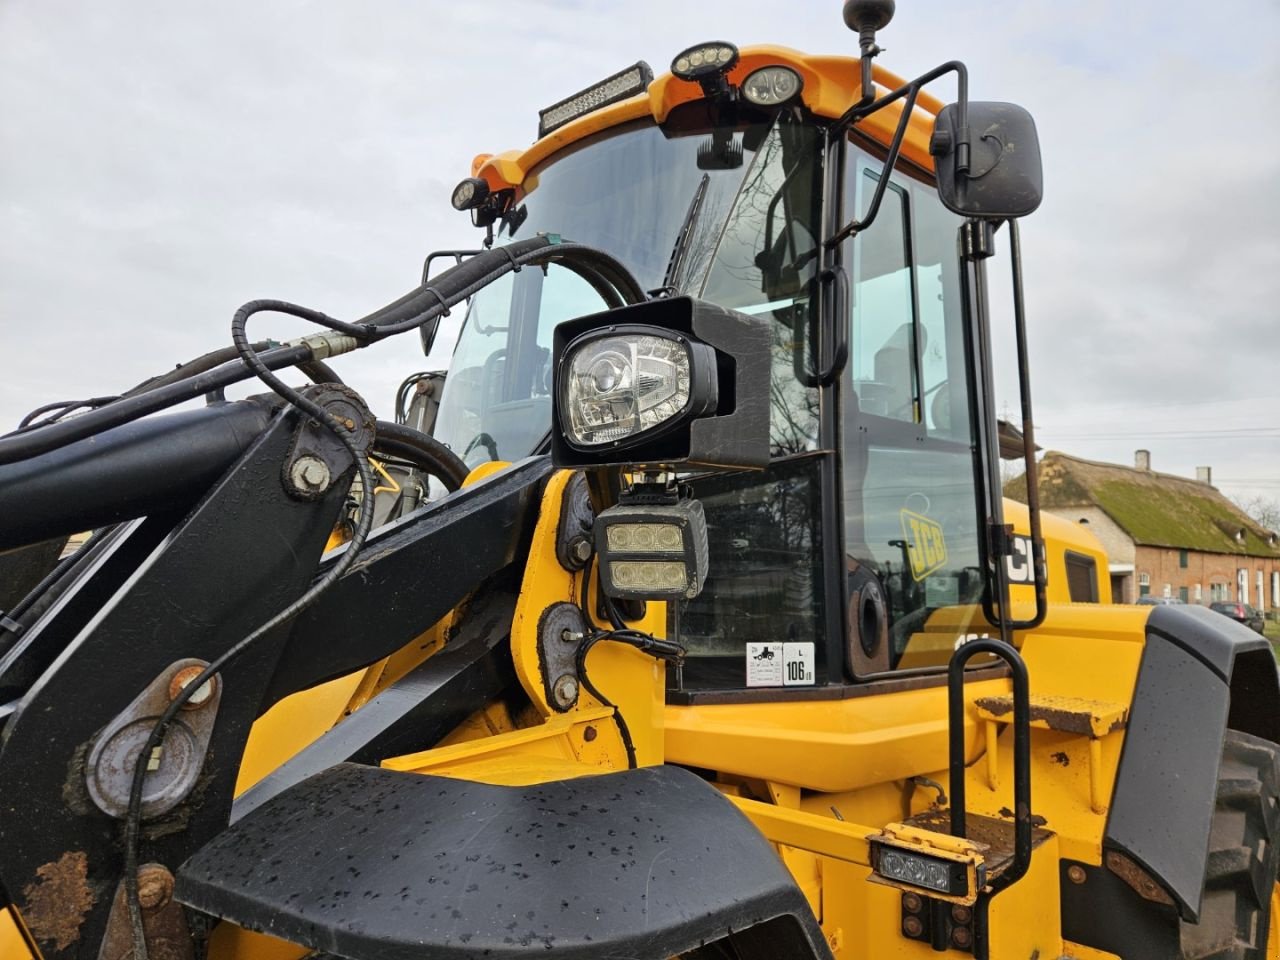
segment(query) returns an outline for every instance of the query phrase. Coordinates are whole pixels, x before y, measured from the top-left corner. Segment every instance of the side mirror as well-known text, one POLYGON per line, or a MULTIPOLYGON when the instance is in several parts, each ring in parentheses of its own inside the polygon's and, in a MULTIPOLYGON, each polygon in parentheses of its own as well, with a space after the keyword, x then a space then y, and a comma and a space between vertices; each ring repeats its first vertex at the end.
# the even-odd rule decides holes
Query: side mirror
POLYGON ((937 188, 942 203, 951 211, 965 217, 1002 220, 1022 217, 1036 211, 1042 199, 1042 167, 1035 123, 1030 113, 1019 105, 997 102, 972 102, 967 105, 967 121, 962 130, 960 105, 949 104, 938 113, 930 146, 935 161, 937 188), (967 159, 961 146, 968 139, 967 159))

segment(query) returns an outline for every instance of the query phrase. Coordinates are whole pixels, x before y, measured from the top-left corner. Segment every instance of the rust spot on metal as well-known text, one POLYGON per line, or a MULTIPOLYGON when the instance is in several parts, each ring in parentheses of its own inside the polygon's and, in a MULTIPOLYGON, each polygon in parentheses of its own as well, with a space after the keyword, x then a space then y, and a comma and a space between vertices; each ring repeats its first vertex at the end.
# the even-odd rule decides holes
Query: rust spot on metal
POLYGON ((1069 755, 1064 751, 1052 753, 1050 758, 1053 762, 1057 763, 1065 767, 1069 766, 1071 761, 1069 755))
POLYGON ((140 905, 145 909, 153 909, 163 906, 171 899, 175 883, 174 877, 167 868, 159 864, 146 864, 138 870, 138 896, 140 905))
POLYGON ((1169 893, 1143 869, 1123 854, 1116 851, 1107 851, 1105 858, 1106 866, 1141 896, 1150 901, 1169 905, 1173 905, 1173 900, 1169 893))
POLYGON ((22 890, 26 902, 22 909, 22 916, 33 936, 40 941, 53 943, 56 951, 63 951, 78 941, 82 924, 93 907, 95 899, 88 882, 88 857, 83 851, 67 851, 56 861, 45 864, 36 869, 36 879, 22 890))

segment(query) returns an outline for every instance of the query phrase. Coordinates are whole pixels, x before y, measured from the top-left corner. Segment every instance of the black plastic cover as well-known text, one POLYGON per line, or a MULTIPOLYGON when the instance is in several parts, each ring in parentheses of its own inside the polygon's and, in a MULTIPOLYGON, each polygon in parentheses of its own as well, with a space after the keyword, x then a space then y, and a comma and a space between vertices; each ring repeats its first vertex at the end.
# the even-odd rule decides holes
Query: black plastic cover
POLYGON ((1026 216, 1039 208, 1043 194, 1043 175, 1037 131, 1031 114, 1020 105, 998 102, 969 102, 967 106, 967 126, 961 127, 958 104, 948 104, 938 113, 930 149, 934 155, 938 194, 945 207, 962 216, 1001 220, 1026 216), (957 171, 958 145, 967 134, 970 147, 968 172, 957 171))
POLYGON ((1104 839, 1106 847, 1122 850, 1157 879, 1172 893, 1183 919, 1195 921, 1200 909, 1224 733, 1228 725, 1267 739, 1274 739, 1279 696, 1275 658, 1266 639, 1224 616, 1199 606, 1155 606, 1147 624, 1147 636, 1104 839), (1266 652, 1265 662, 1255 658, 1259 650, 1266 652))
POLYGON ((551 958, 665 958, 782 916, 791 919, 799 941, 777 956, 831 956, 805 899, 768 843, 733 805, 705 781, 677 767, 654 767, 513 788, 342 763, 285 792, 231 827, 187 862, 178 873, 176 898, 194 908, 310 947, 358 960, 404 960, 536 956, 551 958))

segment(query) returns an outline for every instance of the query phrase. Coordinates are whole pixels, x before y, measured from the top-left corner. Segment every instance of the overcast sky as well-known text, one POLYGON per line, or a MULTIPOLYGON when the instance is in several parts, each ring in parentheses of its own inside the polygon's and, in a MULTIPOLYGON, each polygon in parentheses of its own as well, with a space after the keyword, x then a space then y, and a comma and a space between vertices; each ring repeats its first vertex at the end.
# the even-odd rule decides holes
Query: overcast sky
MULTIPOLYGON (((475 154, 526 146, 535 134, 538 110, 641 58, 662 72, 678 50, 697 41, 775 42, 816 53, 856 54, 856 37, 842 27, 839 0, 656 0, 650 3, 514 2, 123 2, 0 0, 0 428, 43 402, 115 392, 229 340, 229 317, 241 302, 260 297, 286 298, 351 320, 412 288, 428 250, 476 244, 477 234, 447 200, 475 154)), ((1046 202, 1022 227, 1037 421, 1043 446, 1124 464, 1146 446, 1156 469, 1190 476, 1203 463, 1227 494, 1280 497, 1280 135, 1271 113, 1280 87, 1280 5, 1274 0, 1225 0, 1212 6, 1174 0, 1025 0, 1016 4, 900 0, 896 19, 881 35, 886 66, 913 75, 954 57, 969 63, 973 98, 1020 101, 1036 115, 1045 160, 1046 202)), ((424 362, 410 337, 340 360, 340 370, 384 417, 403 376, 447 361, 424 362)), ((999 356, 1001 395, 1016 420, 1016 387, 1008 349, 999 356)), ((264 318, 252 332, 284 338, 300 331, 283 319, 264 318)))

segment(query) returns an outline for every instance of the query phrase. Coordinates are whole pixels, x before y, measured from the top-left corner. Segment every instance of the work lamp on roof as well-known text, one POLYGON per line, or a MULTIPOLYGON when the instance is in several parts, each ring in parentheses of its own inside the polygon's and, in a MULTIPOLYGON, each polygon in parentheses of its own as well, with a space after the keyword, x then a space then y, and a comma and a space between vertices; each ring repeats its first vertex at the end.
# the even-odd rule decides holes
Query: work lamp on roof
POLYGON ((708 42, 691 47, 677 55, 672 61, 671 73, 681 80, 700 82, 727 74, 736 65, 739 55, 737 48, 732 44, 725 42, 708 42))
POLYGON ((792 99, 801 91, 803 84, 802 79, 796 71, 786 66, 775 65, 761 68, 754 71, 745 78, 741 86, 742 96, 751 103, 763 107, 776 106, 787 102, 792 99))

